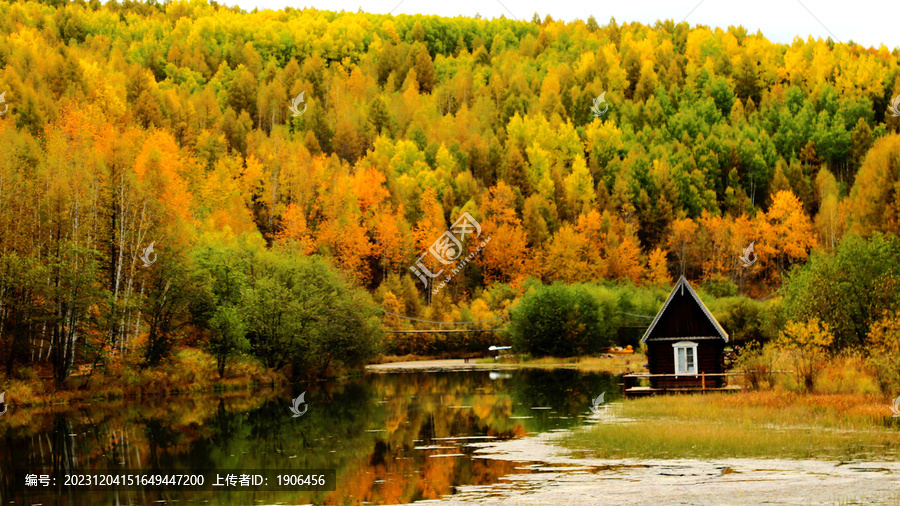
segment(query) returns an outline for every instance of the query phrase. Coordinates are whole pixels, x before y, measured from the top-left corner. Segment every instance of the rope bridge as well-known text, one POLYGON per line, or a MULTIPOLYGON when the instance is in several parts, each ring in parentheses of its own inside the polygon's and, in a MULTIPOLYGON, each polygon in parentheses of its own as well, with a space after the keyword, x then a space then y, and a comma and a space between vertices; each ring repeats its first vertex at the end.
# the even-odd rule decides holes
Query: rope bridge
MULTIPOLYGON (((463 325, 474 324, 509 319, 508 315, 487 319, 468 321, 441 321, 418 318, 402 315, 385 310, 383 310, 385 314, 412 321, 431 323, 442 325, 444 324, 463 325)), ((505 328, 492 328, 488 329, 442 329, 420 330, 389 330, 388 333, 447 333, 470 332, 495 332, 505 330, 505 328)), ((619 311, 619 313, 630 316, 651 319, 655 316, 642 315, 619 311)), ((628 328, 644 328, 647 326, 629 326, 628 328)))
MULTIPOLYGON (((488 319, 468 321, 443 321, 433 320, 411 317, 394 313, 384 309, 384 313, 400 318, 413 321, 440 324, 438 325, 448 324, 461 325, 474 324, 509 319, 508 315, 488 319)), ((447 333, 470 332, 495 332, 505 330, 504 328, 492 328, 488 329, 444 329, 422 330, 389 330, 388 333, 447 333)))

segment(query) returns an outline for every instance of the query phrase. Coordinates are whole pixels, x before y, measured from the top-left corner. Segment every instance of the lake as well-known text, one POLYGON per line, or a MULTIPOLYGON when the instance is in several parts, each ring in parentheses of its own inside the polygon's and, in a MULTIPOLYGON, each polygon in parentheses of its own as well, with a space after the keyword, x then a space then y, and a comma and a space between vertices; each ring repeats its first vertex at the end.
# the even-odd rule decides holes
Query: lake
POLYGON ((0 418, 0 504, 125 504, 176 503, 249 504, 293 503, 407 503, 451 496, 461 487, 496 484, 504 476, 532 473, 533 463, 474 457, 474 443, 509 440, 583 425, 590 415, 591 400, 605 391, 605 401, 616 401, 621 395, 619 376, 566 369, 514 369, 494 371, 372 373, 346 381, 301 385, 293 391, 262 389, 258 391, 160 397, 154 404, 119 401, 49 408, 17 409, 0 418), (335 491, 184 491, 143 488, 98 492, 56 484, 24 487, 24 474, 53 474, 120 469, 170 470, 257 470, 335 469, 335 491), (300 417, 293 416, 291 400, 304 391, 308 410, 300 417))

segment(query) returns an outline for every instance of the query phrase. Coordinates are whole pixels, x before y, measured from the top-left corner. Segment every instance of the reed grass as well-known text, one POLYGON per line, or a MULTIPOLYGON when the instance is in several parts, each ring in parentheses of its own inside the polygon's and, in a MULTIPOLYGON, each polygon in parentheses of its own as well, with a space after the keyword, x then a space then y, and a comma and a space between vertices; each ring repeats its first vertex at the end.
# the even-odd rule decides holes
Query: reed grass
POLYGON ((629 400, 613 407, 614 418, 568 436, 561 443, 577 453, 602 458, 729 458, 857 459, 894 460, 900 453, 900 419, 892 417, 889 399, 871 395, 845 394, 804 394, 768 391, 732 394, 680 395, 648 397, 629 400))

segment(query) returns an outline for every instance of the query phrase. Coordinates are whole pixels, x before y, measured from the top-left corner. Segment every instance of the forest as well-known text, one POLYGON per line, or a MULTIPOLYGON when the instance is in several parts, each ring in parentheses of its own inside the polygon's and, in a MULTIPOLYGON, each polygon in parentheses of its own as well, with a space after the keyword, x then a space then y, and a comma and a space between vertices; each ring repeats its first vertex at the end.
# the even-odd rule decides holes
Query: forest
MULTIPOLYGON (((795 335, 785 321, 814 316, 833 331, 832 349, 878 344, 900 355, 900 253, 900 117, 894 97, 900 95, 900 51, 813 38, 778 44, 738 26, 724 29, 662 21, 653 24, 577 21, 452 18, 285 9, 248 12, 200 0, 159 2, 0 1, 0 88, 8 108, 0 117, 0 373, 4 379, 50 377, 61 383, 99 371, 158 367, 183 349, 204 349, 222 377, 233 362, 252 355, 271 371, 290 367, 292 375, 362 364, 376 353, 430 353, 479 349, 497 337, 487 331, 446 335, 384 333, 386 329, 434 328, 411 323, 396 314, 436 322, 476 321, 489 330, 537 285, 599 283, 590 290, 623 312, 636 307, 651 315, 680 274, 710 294, 746 339, 795 335), (491 241, 437 293, 422 284, 411 268, 465 211, 491 241), (748 267, 739 258, 752 242, 756 257, 748 267), (859 301, 858 312, 839 302, 859 301), (837 291, 818 290, 832 281, 837 291)), ((436 273, 441 265, 426 256, 426 266, 436 273)), ((473 253, 479 244, 466 239, 462 247, 473 253)))

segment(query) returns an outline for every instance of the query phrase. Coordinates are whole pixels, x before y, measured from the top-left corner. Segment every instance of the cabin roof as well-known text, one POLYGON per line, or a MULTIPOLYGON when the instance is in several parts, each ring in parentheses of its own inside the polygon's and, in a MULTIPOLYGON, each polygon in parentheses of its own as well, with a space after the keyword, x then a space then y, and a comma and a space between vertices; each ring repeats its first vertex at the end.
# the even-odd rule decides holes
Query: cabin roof
POLYGON ((728 343, 729 336, 699 298, 684 276, 681 276, 664 304, 643 336, 640 342, 644 343, 648 340, 715 339, 721 339, 728 343))

